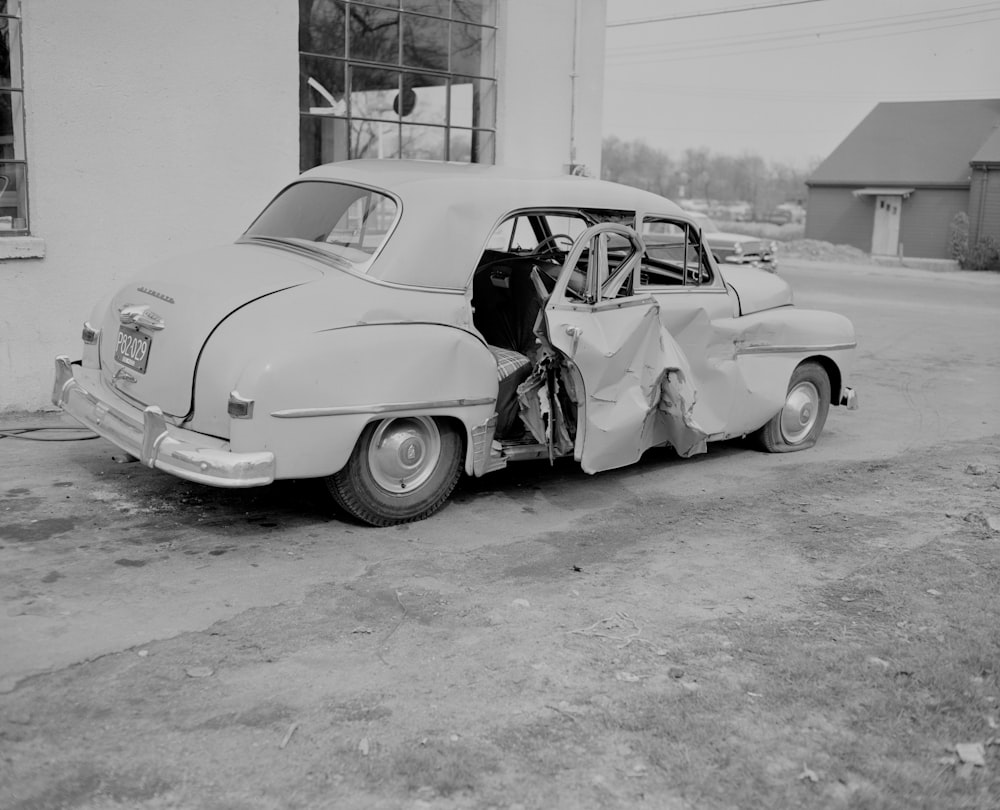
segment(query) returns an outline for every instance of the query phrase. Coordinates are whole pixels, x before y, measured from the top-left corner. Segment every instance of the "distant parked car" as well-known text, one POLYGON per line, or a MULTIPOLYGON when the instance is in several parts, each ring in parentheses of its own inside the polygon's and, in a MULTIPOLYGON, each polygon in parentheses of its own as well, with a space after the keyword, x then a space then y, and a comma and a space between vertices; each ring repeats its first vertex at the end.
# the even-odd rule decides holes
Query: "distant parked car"
POLYGON ((96 305, 82 332, 82 359, 57 358, 53 400, 72 416, 150 467, 199 483, 225 487, 261 486, 278 479, 320 478, 332 499, 358 521, 383 526, 429 517, 444 505, 462 472, 479 477, 523 460, 574 457, 588 474, 632 464, 650 447, 671 445, 682 458, 705 452, 708 442, 751 435, 769 452, 798 451, 816 443, 831 406, 856 407, 856 395, 847 384, 856 345, 853 325, 841 314, 796 308, 786 280, 757 270, 717 265, 690 216, 668 200, 637 189, 579 177, 540 178, 490 166, 462 166, 394 160, 361 160, 317 167, 291 180, 235 243, 163 262, 121 283, 96 305))
POLYGON ((704 240, 710 248, 717 262, 757 267, 773 273, 777 273, 777 242, 767 241, 750 235, 724 232, 709 216, 695 212, 688 213, 701 228, 704 240))
POLYGON ((795 203, 782 203, 766 212, 763 218, 766 222, 779 225, 783 225, 792 223, 797 224, 805 223, 806 211, 802 206, 795 203))

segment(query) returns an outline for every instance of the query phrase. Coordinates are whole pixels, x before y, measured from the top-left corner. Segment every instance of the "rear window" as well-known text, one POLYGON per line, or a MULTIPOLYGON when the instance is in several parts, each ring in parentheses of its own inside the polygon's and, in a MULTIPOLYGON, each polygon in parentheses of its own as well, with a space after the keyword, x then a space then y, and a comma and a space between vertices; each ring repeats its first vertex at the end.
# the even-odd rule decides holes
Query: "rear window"
POLYGON ((366 265, 386 240, 397 218, 398 206, 393 198, 373 190, 330 181, 303 181, 287 187, 265 209, 246 232, 243 238, 284 242, 290 245, 317 251, 357 267, 366 265))

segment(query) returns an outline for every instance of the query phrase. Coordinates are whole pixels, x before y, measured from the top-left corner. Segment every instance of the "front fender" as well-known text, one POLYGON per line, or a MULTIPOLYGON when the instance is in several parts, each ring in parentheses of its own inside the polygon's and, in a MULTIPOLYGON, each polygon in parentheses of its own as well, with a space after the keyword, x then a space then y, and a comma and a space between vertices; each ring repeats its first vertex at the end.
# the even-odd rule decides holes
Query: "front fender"
MULTIPOLYGON (((276 478, 323 477, 339 470, 345 465, 363 428, 371 421, 394 415, 431 415, 455 419, 462 424, 467 438, 467 469, 471 471, 471 429, 487 421, 494 412, 498 388, 496 362, 480 338, 458 327, 423 323, 397 323, 355 326, 288 337, 278 345, 260 346, 235 378, 234 390, 243 398, 253 400, 253 418, 229 420, 229 437, 233 451, 268 450, 276 455, 276 478)), ((196 400, 194 429, 199 415, 218 405, 196 400)), ((207 396, 211 385, 198 385, 199 396, 207 396)), ((211 394, 217 401, 222 392, 211 394)))

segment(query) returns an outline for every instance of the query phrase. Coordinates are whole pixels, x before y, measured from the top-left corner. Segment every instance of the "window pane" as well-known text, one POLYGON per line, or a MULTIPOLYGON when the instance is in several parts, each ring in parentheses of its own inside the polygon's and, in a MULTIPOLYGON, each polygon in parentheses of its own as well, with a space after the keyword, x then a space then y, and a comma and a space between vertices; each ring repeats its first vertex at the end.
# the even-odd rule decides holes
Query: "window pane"
POLYGON ((403 73, 403 93, 404 103, 401 111, 406 122, 445 125, 447 121, 448 83, 445 77, 439 76, 403 73))
POLYGON ((26 156, 24 147, 22 93, 18 91, 2 91, 0 95, 0 160, 25 160, 26 156))
POLYGON ((345 56, 345 12, 344 3, 339 0, 299 0, 300 10, 299 51, 341 57, 345 56))
POLYGON ((400 71, 352 66, 350 70, 351 79, 350 112, 351 117, 365 118, 381 120, 398 120, 401 108, 405 110, 411 97, 407 94, 402 95, 402 105, 399 100, 400 86, 400 71))
POLYGON ((490 128, 495 127, 496 83, 490 80, 473 79, 465 77, 454 77, 451 89, 451 125, 456 126, 471 127, 475 126, 490 128))
POLYGON ((496 21, 495 9, 496 5, 495 0, 454 0, 452 13, 453 19, 463 21, 481 23, 485 25, 495 25, 496 21))
POLYGON ((472 162, 492 164, 495 162, 495 136, 493 132, 485 131, 474 131, 473 136, 473 147, 472 162))
POLYGON ((300 119, 300 172, 318 165, 348 159, 348 128, 346 119, 302 115, 300 119))
POLYGON ((443 71, 448 71, 448 50, 449 22, 426 17, 403 14, 404 33, 403 48, 403 64, 411 66, 443 71))
POLYGON ((399 125, 394 122, 351 120, 350 125, 350 135, 351 143, 350 158, 400 158, 400 148, 399 125))
POLYGON ((25 165, 21 163, 6 163, 0 162, 0 232, 4 233, 15 232, 23 232, 27 230, 27 207, 25 173, 25 165))
POLYGON ((345 61, 314 56, 300 55, 300 111, 320 115, 347 115, 345 92, 346 83, 345 76, 345 61))
POLYGON ((0 19, 0 87, 22 87, 21 68, 19 55, 20 33, 20 21, 12 19, 0 19))
POLYGON ((488 131, 451 129, 450 134, 450 142, 451 146, 449 160, 459 162, 484 163, 493 163, 495 158, 495 139, 493 133, 488 131))
POLYGON ((403 142, 400 157, 441 161, 445 159, 446 132, 445 128, 408 125, 403 124, 402 133, 403 142))
POLYGON ((452 72, 491 77, 495 76, 495 31, 492 29, 458 23, 453 23, 451 29, 451 68, 452 72))
POLYGON ((355 3, 351 5, 349 28, 348 57, 352 59, 384 63, 395 65, 399 63, 399 12, 361 6, 355 3))
POLYGON ((432 15, 443 18, 448 18, 450 9, 450 4, 449 0, 403 0, 403 9, 410 11, 418 11, 422 13, 432 15))

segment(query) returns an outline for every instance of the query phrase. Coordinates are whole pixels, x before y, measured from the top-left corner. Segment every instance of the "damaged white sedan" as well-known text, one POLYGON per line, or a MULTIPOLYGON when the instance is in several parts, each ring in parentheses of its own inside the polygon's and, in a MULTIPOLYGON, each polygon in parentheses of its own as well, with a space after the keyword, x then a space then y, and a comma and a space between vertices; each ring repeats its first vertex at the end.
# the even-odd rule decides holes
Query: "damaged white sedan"
POLYGON ((588 474, 632 464, 651 446, 672 446, 682 457, 704 452, 707 442, 752 434, 772 453, 803 449, 816 443, 831 405, 857 406, 846 382, 856 343, 852 324, 839 314, 795 308, 787 282, 765 271, 744 269, 729 279, 700 240, 698 226, 672 201, 628 187, 580 177, 536 178, 498 168, 400 161, 352 161, 312 168, 282 190, 236 243, 163 263, 138 275, 97 306, 83 329, 82 360, 57 357, 53 401, 71 415, 147 465, 186 479, 222 487, 261 486, 278 479, 322 478, 336 503, 359 521, 381 526, 426 518, 444 505, 462 473, 479 477, 517 460, 573 456, 588 474))

